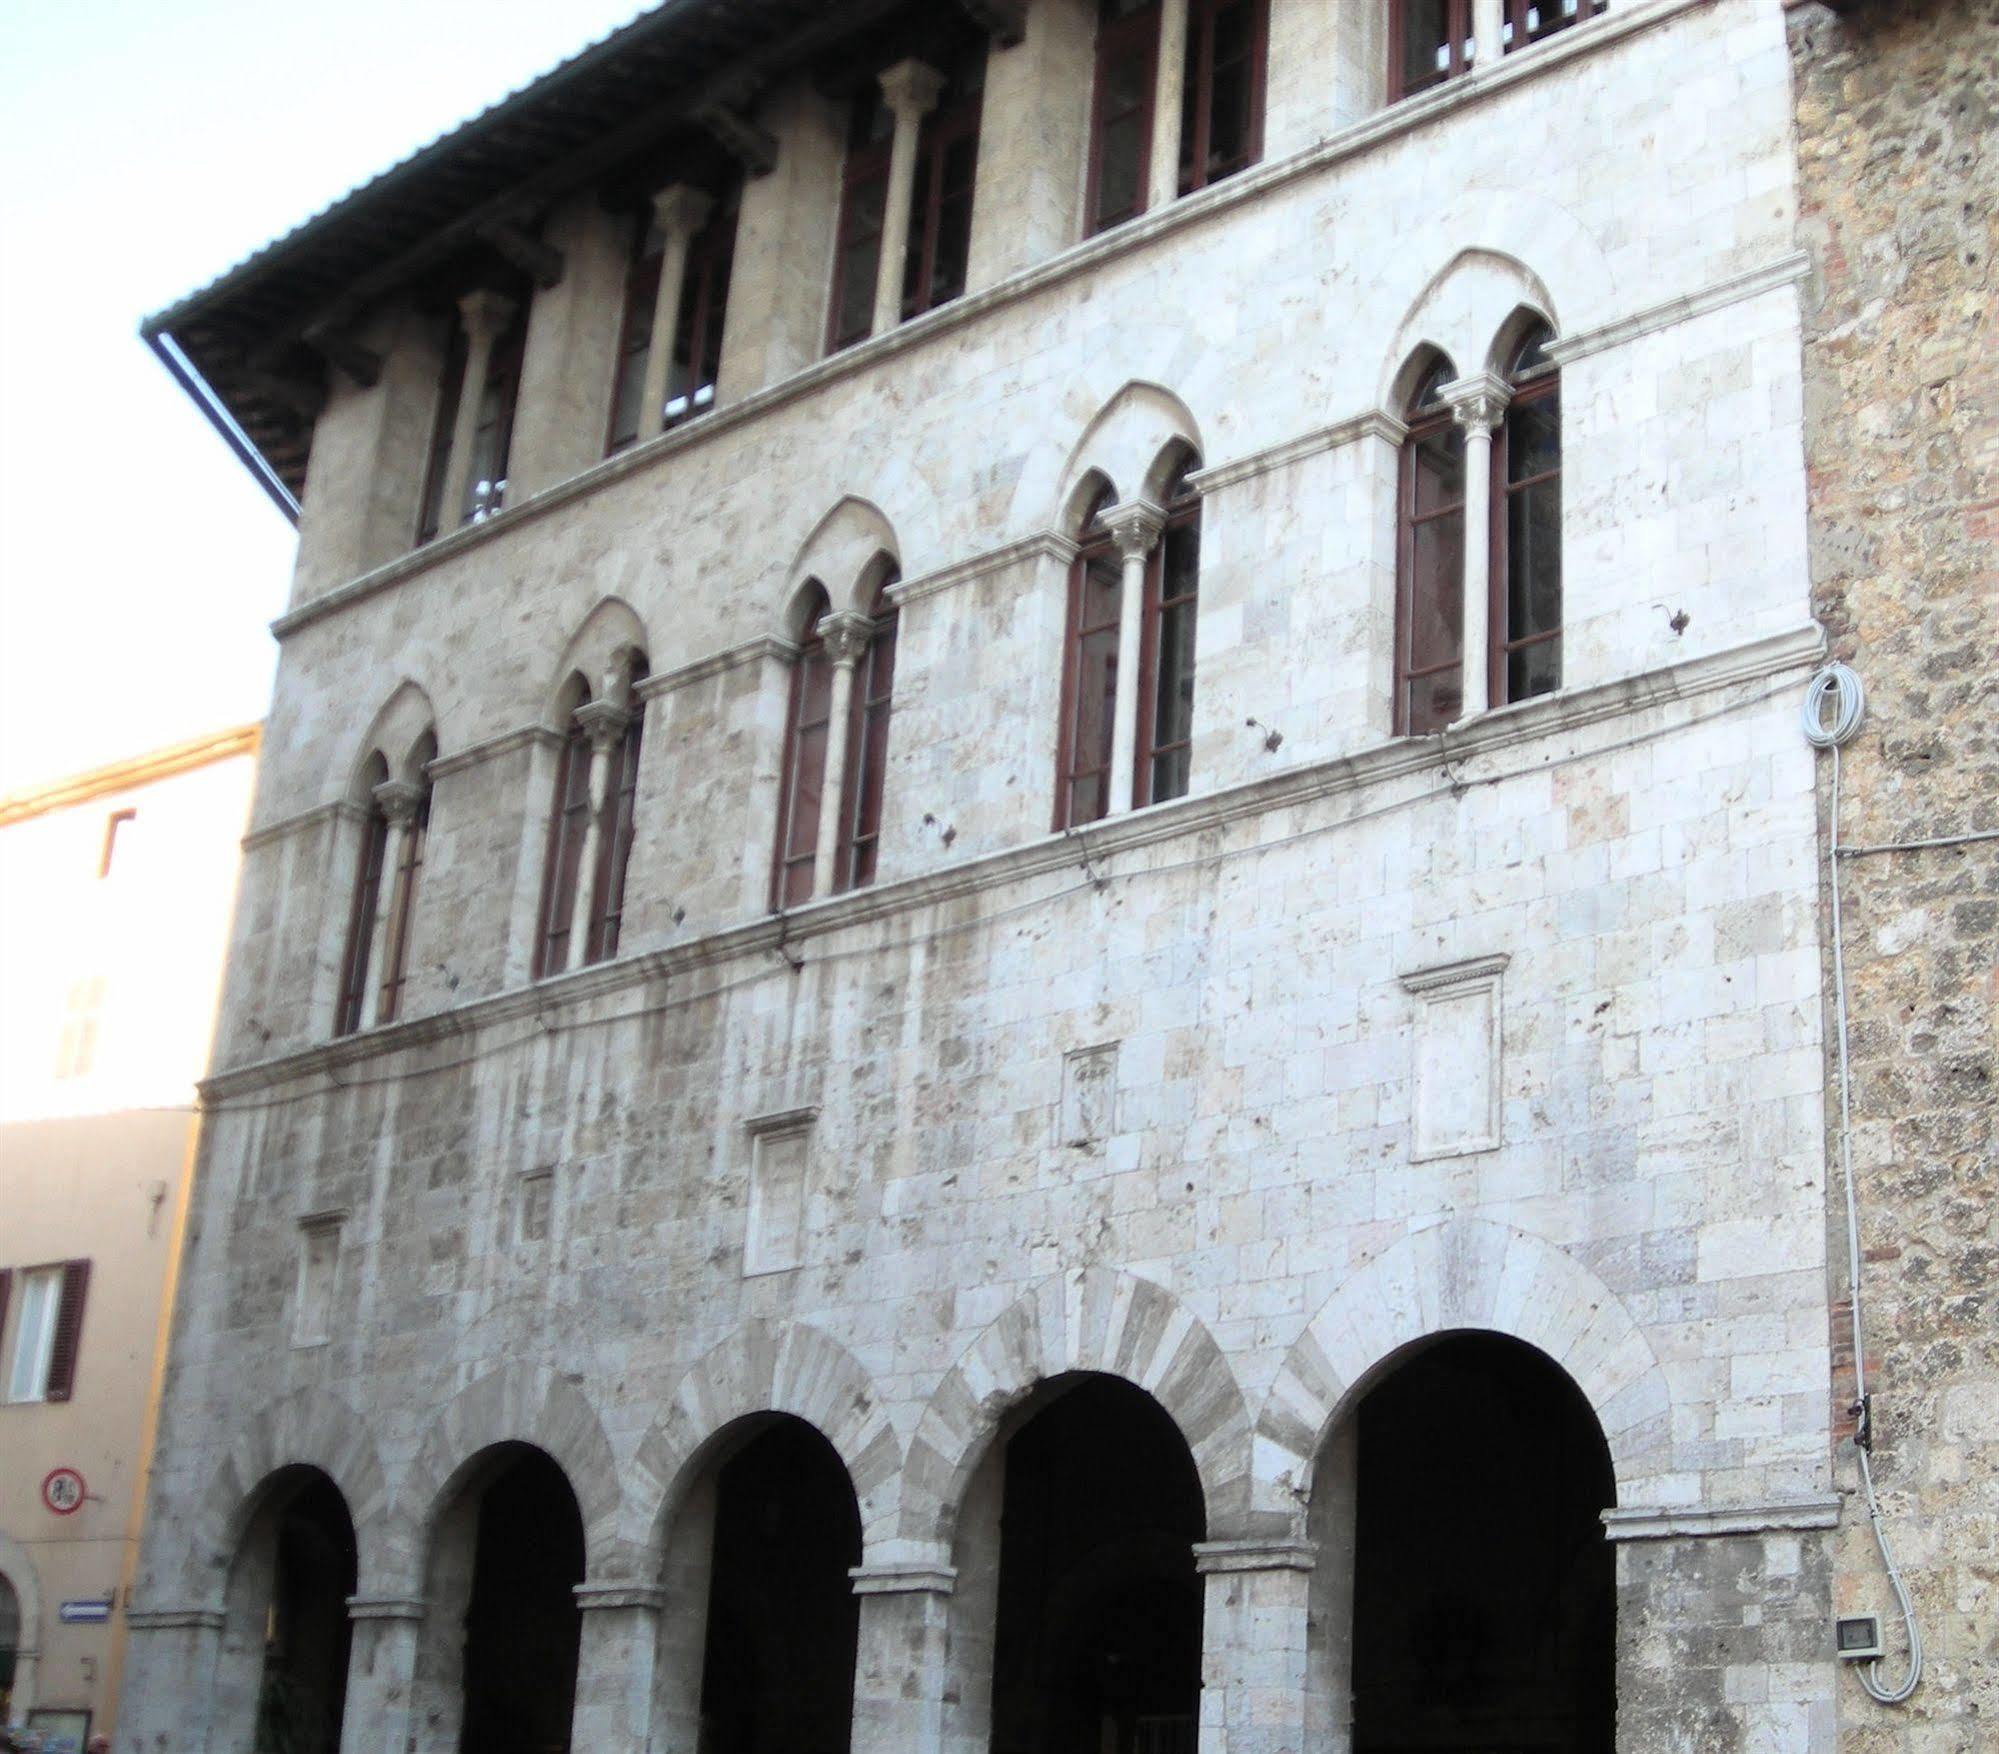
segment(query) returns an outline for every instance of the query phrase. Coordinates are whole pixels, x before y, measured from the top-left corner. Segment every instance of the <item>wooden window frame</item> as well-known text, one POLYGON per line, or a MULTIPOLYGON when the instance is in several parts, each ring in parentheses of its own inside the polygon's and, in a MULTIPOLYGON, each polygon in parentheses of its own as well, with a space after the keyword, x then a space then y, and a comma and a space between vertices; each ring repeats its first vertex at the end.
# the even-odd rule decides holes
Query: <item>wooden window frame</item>
POLYGON ((1161 7, 1156 0, 1123 18, 1105 21, 1100 9, 1096 35, 1084 217, 1084 236, 1095 236, 1141 216, 1147 209, 1155 132, 1161 7), (1143 46, 1145 70, 1139 107, 1139 146, 1135 176, 1135 205, 1127 212, 1101 217, 1098 211, 1103 171, 1107 69, 1116 54, 1143 46))
POLYGON ((969 266, 970 231, 967 227, 967 261, 960 267, 960 289, 933 300, 930 295, 942 217, 945 170, 950 148, 968 137, 974 142, 971 200, 976 201, 978 144, 982 124, 983 86, 946 109, 933 110, 923 118, 920 131, 901 304, 904 322, 963 297, 963 281, 969 266), (917 275, 913 292, 909 284, 909 265, 912 257, 917 275))
POLYGON ((1199 525, 1202 510, 1198 495, 1182 491, 1170 505, 1159 536, 1147 558, 1142 605, 1136 741, 1132 807, 1140 809, 1156 801, 1153 795, 1155 757, 1183 746, 1188 750, 1191 782, 1192 728, 1183 741, 1162 745, 1154 744, 1158 710, 1160 632, 1167 609, 1184 603, 1198 618, 1199 566, 1195 569, 1193 588, 1170 600, 1163 598, 1167 543, 1173 531, 1199 525))
POLYGON ((690 241, 673 344, 677 358, 683 333, 687 337, 690 378, 684 409, 673 413, 673 365, 669 364, 667 386, 669 394, 662 430, 673 430, 713 408, 721 363, 720 352, 732 279, 740 196, 733 190, 724 202, 719 201, 706 226, 690 241), (712 352, 715 370, 711 377, 705 368, 712 352), (699 401, 702 389, 710 391, 707 402, 699 401))
POLYGON ((1185 86, 1195 125, 1182 129, 1179 192, 1183 197, 1259 163, 1263 155, 1268 57, 1268 0, 1190 0, 1185 86), (1211 174, 1206 165, 1212 136, 1214 92, 1214 41, 1218 16, 1236 5, 1244 7, 1250 15, 1250 103, 1244 152, 1240 160, 1211 174))
POLYGON ((557 971, 556 948, 562 948, 561 967, 566 968, 576 883, 582 881, 581 862, 582 837, 587 834, 589 811, 588 775, 591 752, 587 732, 572 712, 557 765, 550 810, 541 899, 536 932, 533 978, 541 979, 557 971), (566 883, 562 879, 573 837, 575 846, 575 869, 566 883), (580 776, 581 804, 572 801, 572 791, 580 776))
POLYGON ((867 340, 872 332, 873 302, 880 269, 881 246, 886 237, 887 203, 893 135, 886 139, 848 146, 842 172, 841 197, 834 244, 832 285, 827 319, 826 352, 831 354, 867 340), (850 246, 855 240, 856 196, 861 189, 877 179, 882 185, 882 223, 876 234, 875 269, 877 280, 867 288, 867 323, 857 331, 843 332, 840 325, 845 298, 850 246))
MULTIPOLYGON (((455 529, 487 520, 504 509, 511 462, 511 452, 525 353, 528 301, 521 300, 505 331, 496 337, 489 357, 486 380, 479 390, 482 406, 488 392, 498 386, 500 393, 494 420, 496 465, 493 476, 499 487, 490 503, 460 510, 455 529)), ((468 474, 466 485, 468 496, 476 489, 478 479, 468 474)), ((476 421, 472 432, 475 448, 484 426, 476 421)))
POLYGON ((365 1006, 382 870, 388 855, 388 819, 380 804, 371 799, 364 824, 336 1009, 335 1036, 354 1034, 360 1027, 365 1006))
POLYGON ((0 1358, 0 1394, 7 1405, 33 1405, 67 1402, 73 1398, 78 1371, 82 1333, 91 1274, 91 1260, 84 1258, 39 1263, 0 1272, 0 1339, 5 1342, 0 1358), (46 1360, 37 1360, 37 1380, 31 1393, 17 1397, 13 1393, 16 1360, 22 1337, 18 1329, 10 1333, 6 1327, 13 1280, 46 1273, 58 1274, 46 1350, 46 1360))
POLYGON ((1560 479, 1564 468, 1558 436, 1556 466, 1519 483, 1509 482, 1509 454, 1515 412, 1560 396, 1560 372, 1552 367, 1526 378, 1508 378, 1511 388, 1507 407, 1494 431, 1492 447, 1491 524, 1489 539, 1488 698, 1495 707, 1511 703, 1507 663, 1514 652, 1562 639, 1565 623, 1561 620, 1551 629, 1515 640, 1509 638, 1512 580, 1508 502, 1513 495, 1560 479))
MULTIPOLYGON (((781 770, 777 833, 774 840, 770 911, 779 913, 817 898, 809 882, 805 895, 795 901, 787 899, 788 877, 792 867, 803 865, 809 877, 816 861, 817 831, 812 844, 804 853, 788 854, 798 802, 798 759, 802 734, 823 725, 830 741, 831 711, 830 673, 827 692, 827 718, 806 724, 801 719, 811 664, 831 665, 817 625, 831 610, 823 594, 805 618, 805 627, 791 666, 781 770)), ((824 758, 822 754, 819 811, 826 810, 824 758)), ((832 808, 839 808, 839 800, 832 800, 832 808)))
POLYGON ((614 455, 638 442, 644 425, 644 382, 649 365, 653 325, 663 264, 663 249, 648 249, 652 236, 652 221, 646 212, 633 215, 633 239, 625 277, 624 308, 614 366, 613 390, 606 431, 605 456, 614 455), (635 357, 640 359, 633 430, 628 436, 620 433, 624 410, 619 393, 624 382, 627 365, 635 357))
POLYGON ((447 525, 442 496, 449 470, 459 403, 465 392, 464 380, 470 347, 461 322, 451 322, 443 367, 440 376, 426 473, 420 505, 416 545, 424 545, 446 532, 447 525))
POLYGON ((1577 10, 1572 16, 1556 10, 1553 15, 1558 22, 1544 24, 1530 36, 1528 19, 1531 12, 1546 9, 1537 4, 1537 0, 1503 0, 1502 54, 1510 54, 1523 47, 1531 45, 1602 14, 1606 10, 1607 0, 1578 0, 1577 10))
MULTIPOLYGON (((1100 809, 1091 817, 1078 819, 1074 812, 1074 796, 1079 773, 1075 766, 1083 641, 1107 628, 1117 636, 1122 615, 1114 612, 1110 621, 1082 625, 1090 563, 1112 556, 1122 570, 1122 558, 1109 532, 1087 530, 1070 565, 1069 596, 1065 625, 1056 795, 1052 827, 1058 833, 1108 818, 1115 729, 1102 768, 1089 770, 1100 778, 1100 809)), ((1124 656, 1114 645, 1111 676, 1112 694, 1115 699, 1116 664, 1124 656)))
POLYGON ((1459 668, 1462 700, 1462 667, 1468 660, 1460 628, 1460 655, 1456 663, 1433 664, 1419 669, 1412 664, 1415 623, 1415 533, 1417 525, 1451 516, 1466 517, 1466 502, 1462 488, 1455 504, 1418 516, 1414 508, 1416 478, 1415 461, 1419 442, 1456 426, 1454 412, 1447 407, 1410 417, 1399 455, 1396 507, 1397 580, 1393 730, 1396 736, 1412 735, 1411 684, 1459 668))

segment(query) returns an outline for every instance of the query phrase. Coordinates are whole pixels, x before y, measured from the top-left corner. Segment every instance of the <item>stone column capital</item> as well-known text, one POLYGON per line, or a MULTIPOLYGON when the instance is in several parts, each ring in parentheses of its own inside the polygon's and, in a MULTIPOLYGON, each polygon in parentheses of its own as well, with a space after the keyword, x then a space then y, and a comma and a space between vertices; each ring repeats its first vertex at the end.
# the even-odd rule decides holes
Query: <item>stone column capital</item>
POLYGON ((372 796, 391 825, 400 827, 414 821, 422 801, 424 789, 418 782, 401 779, 389 779, 373 788, 372 796))
POLYGON ((469 341, 492 340, 498 337, 512 320, 517 308, 516 301, 489 289, 477 289, 459 298, 458 306, 464 331, 469 341))
POLYGON ((819 622, 816 630, 824 644, 828 658, 836 666, 853 667, 864 654, 874 626, 871 618, 857 611, 847 610, 830 613, 819 622))
POLYGON ((1151 552, 1164 528, 1165 516, 1163 509, 1150 501, 1136 500, 1106 509, 1100 516, 1100 520, 1124 559, 1142 558, 1151 552))
POLYGON ((421 1621, 429 1606, 426 1598, 414 1596, 356 1596, 347 1597, 346 1604, 350 1621, 421 1621))
POLYGON ((910 58, 897 63, 883 71, 877 78, 885 101, 899 122, 916 121, 934 109, 945 84, 945 76, 921 60, 910 58))
POLYGON ((684 183, 675 183, 657 191, 650 200, 653 216, 665 238, 690 239, 704 227, 714 208, 714 198, 704 191, 684 183))
POLYGON ((1317 1545, 1305 1538, 1278 1536, 1257 1538, 1212 1540, 1194 1543, 1193 1550, 1196 1572, 1202 1575, 1273 1571, 1310 1571, 1316 1566, 1317 1545))
POLYGON ((867 1562, 848 1571, 855 1595, 927 1594, 950 1595, 955 1591, 958 1570, 950 1564, 913 1561, 867 1562))
POLYGON ((594 751, 607 751, 624 732, 632 717, 632 709, 628 706, 607 700, 593 700, 576 708, 575 716, 585 733, 594 751))
POLYGON ((1510 396, 1510 389, 1505 380, 1489 370, 1484 370, 1442 385, 1440 396, 1451 409, 1455 421, 1470 435, 1489 434, 1502 418, 1510 396))

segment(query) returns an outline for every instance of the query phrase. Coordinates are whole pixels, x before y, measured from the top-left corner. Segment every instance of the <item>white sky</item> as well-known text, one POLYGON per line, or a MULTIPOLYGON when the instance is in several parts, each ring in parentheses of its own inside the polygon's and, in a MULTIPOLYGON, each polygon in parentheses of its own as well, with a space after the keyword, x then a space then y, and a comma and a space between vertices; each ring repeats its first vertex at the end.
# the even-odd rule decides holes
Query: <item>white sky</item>
POLYGON ((276 653, 266 625, 284 607, 295 545, 292 529, 136 336, 141 317, 178 300, 351 188, 644 9, 638 0, 353 0, 336 7, 288 0, 0 0, 0 554, 0 794, 264 714, 276 653))

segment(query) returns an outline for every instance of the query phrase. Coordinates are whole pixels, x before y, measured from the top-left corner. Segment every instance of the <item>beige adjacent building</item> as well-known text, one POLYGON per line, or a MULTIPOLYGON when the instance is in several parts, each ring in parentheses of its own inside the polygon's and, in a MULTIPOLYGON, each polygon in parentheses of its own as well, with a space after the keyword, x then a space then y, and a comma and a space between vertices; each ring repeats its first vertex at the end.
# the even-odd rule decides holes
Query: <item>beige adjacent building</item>
POLYGON ((0 1703, 0 1720, 42 1731, 58 1749, 110 1731, 118 1711, 126 1587, 132 1566, 196 1122, 195 1086, 208 1052, 260 736, 254 725, 197 739, 0 800, 0 1703))

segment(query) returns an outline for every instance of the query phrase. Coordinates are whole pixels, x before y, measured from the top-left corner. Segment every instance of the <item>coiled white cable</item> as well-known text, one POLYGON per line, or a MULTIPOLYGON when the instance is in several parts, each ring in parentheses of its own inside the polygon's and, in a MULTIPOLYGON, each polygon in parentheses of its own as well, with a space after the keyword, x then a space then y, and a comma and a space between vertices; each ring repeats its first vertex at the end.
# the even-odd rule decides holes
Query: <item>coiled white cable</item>
POLYGON ((1911 1697, 1921 1682, 1924 1660, 1922 1641, 1911 1598, 1889 1547, 1871 1469, 1872 1415, 1866 1384, 1862 1321, 1861 1247, 1851 1143, 1848 1002, 1844 964, 1838 832, 1841 776, 1840 749, 1858 730, 1865 713, 1865 690, 1858 674, 1837 661, 1823 666, 1809 682, 1801 711, 1801 731, 1810 744, 1831 753, 1832 765, 1828 852, 1839 1085, 1840 1153, 1845 1195, 1852 1344, 1857 1404, 1861 1421, 1855 1449, 1872 1532, 1905 1625, 1909 1649, 1907 1673, 1892 1687, 1880 1680, 1881 1658, 1857 1667, 1857 1677, 1866 1692, 1880 1704, 1901 1704, 1911 1697))

